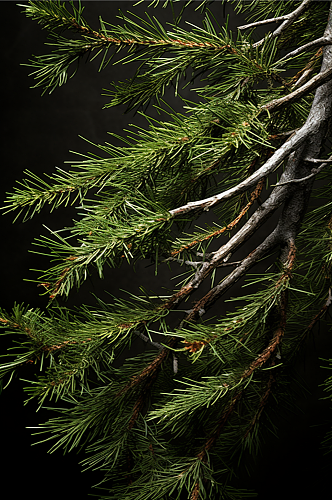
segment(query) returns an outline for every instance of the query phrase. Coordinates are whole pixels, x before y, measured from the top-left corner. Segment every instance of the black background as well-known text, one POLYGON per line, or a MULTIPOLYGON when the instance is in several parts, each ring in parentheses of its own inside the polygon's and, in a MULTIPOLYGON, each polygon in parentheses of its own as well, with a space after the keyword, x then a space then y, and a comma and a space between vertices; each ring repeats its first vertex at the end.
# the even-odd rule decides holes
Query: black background
MULTIPOLYGON (((134 70, 131 66, 115 65, 98 74, 98 60, 90 64, 81 63, 78 74, 64 86, 41 97, 41 89, 30 89, 34 80, 28 76, 30 69, 22 65, 34 54, 45 53, 46 31, 24 16, 16 2, 1 2, 2 63, 1 92, 2 99, 1 196, 0 205, 17 180, 22 178, 24 168, 39 174, 53 172, 55 166, 64 167, 64 161, 74 161, 78 158, 68 151, 86 152, 94 149, 77 136, 81 135, 94 143, 117 142, 108 135, 108 131, 122 135, 122 129, 133 123, 144 126, 145 120, 135 113, 124 114, 125 107, 102 109, 108 98, 100 93, 114 80, 125 80, 134 70)), ((319 358, 331 356, 329 334, 324 331, 316 331, 299 357, 297 369, 304 377, 311 392, 297 401, 303 412, 301 416, 289 414, 280 421, 278 438, 272 438, 266 443, 264 454, 251 477, 239 486, 255 488, 261 499, 290 498, 313 495, 318 498, 325 493, 331 462, 324 460, 318 445, 328 428, 329 402, 320 399, 324 394, 319 385, 327 374, 320 366, 319 358)), ((78 461, 85 457, 73 454, 62 456, 61 452, 47 455, 47 443, 30 447, 37 440, 26 427, 34 426, 50 417, 50 412, 41 409, 37 414, 34 402, 23 407, 24 395, 21 382, 15 381, 3 393, 0 400, 1 464, 1 487, 4 497, 18 498, 32 494, 36 500, 52 495, 67 500, 89 498, 90 486, 101 479, 98 473, 86 472, 82 474, 78 461)), ((47 206, 41 213, 23 224, 20 219, 13 225, 13 214, 1 215, 1 270, 0 307, 10 310, 15 302, 28 304, 32 307, 46 307, 47 300, 35 283, 23 280, 36 278, 36 274, 28 269, 45 269, 48 263, 48 259, 31 253, 33 239, 47 232, 42 223, 54 230, 70 224, 77 211, 74 207, 61 208, 50 214, 47 206)), ((160 269, 157 279, 152 268, 142 262, 135 273, 128 267, 106 271, 103 283, 94 275, 82 287, 79 294, 73 293, 68 302, 68 306, 78 306, 82 303, 94 303, 92 292, 107 300, 104 290, 121 294, 119 288, 137 292, 139 284, 158 292, 173 286, 167 268, 160 269)), ((118 9, 130 8, 134 2, 119 1, 90 2, 86 4, 85 16, 94 28, 98 28, 98 14, 115 25, 118 9)), ((169 10, 158 7, 152 12, 163 22, 172 21, 169 10)), ((212 7, 220 23, 224 22, 222 4, 216 1, 212 7)), ((186 19, 199 25, 200 16, 190 7, 186 19)), ((242 15, 236 19, 231 14, 231 28, 244 23, 242 15)), ((134 9, 140 15, 144 15, 148 2, 134 9)), ((171 105, 177 107, 171 89, 166 96, 171 105)), ((196 99, 191 91, 181 93, 187 98, 196 99)), ((155 110, 150 106, 147 113, 157 117, 155 110)), ((1 352, 7 342, 1 336, 1 352)), ((226 11, 232 13, 231 5, 226 11)))

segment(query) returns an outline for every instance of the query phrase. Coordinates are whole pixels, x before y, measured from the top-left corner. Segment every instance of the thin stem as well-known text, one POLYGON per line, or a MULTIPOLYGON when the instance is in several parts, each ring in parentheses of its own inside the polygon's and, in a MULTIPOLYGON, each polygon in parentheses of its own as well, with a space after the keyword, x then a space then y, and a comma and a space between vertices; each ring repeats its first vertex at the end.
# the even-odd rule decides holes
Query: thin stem
POLYGON ((292 77, 292 79, 288 82, 287 87, 290 87, 293 91, 297 87, 302 84, 304 80, 308 75, 309 73, 313 71, 316 64, 323 53, 323 47, 320 47, 318 51, 311 57, 309 61, 297 74, 292 77))
POLYGON ((279 241, 279 234, 274 230, 264 241, 261 245, 260 245, 245 258, 238 267, 229 274, 224 280, 209 291, 203 298, 196 302, 193 308, 186 317, 184 321, 189 322, 195 321, 200 315, 200 311, 205 311, 215 303, 217 299, 218 299, 231 288, 233 284, 239 280, 247 271, 270 251, 278 245, 279 241))
POLYGON ((179 249, 172 251, 171 254, 173 256, 178 254, 185 250, 189 250, 192 247, 201 242, 206 241, 223 233, 226 231, 229 231, 233 229, 247 212, 254 202, 260 195, 262 191, 264 184, 265 179, 263 177, 257 185, 255 190, 251 194, 250 200, 235 219, 231 223, 216 231, 202 238, 200 238, 188 244, 183 246, 179 249))
POLYGON ((285 106, 290 104, 303 97, 314 90, 318 87, 329 81, 332 77, 332 68, 329 68, 314 77, 308 82, 293 92, 279 99, 275 99, 269 103, 262 106, 262 109, 268 110, 269 112, 279 110, 285 106))
MULTIPOLYGON (((251 432, 252 430, 259 420, 262 413, 270 395, 271 394, 272 386, 275 381, 275 379, 272 373, 270 373, 270 374, 266 389, 259 403, 258 409, 253 418, 247 430, 244 435, 244 439, 246 439, 251 432)), ((272 362, 271 365, 272 366, 276 363, 272 362)))
POLYGON ((164 348, 164 346, 163 346, 157 342, 152 341, 146 336, 141 332, 138 330, 136 330, 133 332, 145 342, 148 343, 159 350, 165 349, 164 348))
POLYGON ((305 161, 314 162, 320 162, 318 163, 324 162, 317 168, 311 170, 311 174, 305 177, 298 179, 293 179, 283 182, 277 184, 274 186, 281 186, 286 185, 292 183, 302 183, 314 177, 319 173, 327 166, 329 162, 332 162, 332 157, 329 157, 331 158, 327 160, 309 159, 305 159, 305 161))
POLYGON ((282 62, 287 62, 287 60, 291 58, 296 56, 304 51, 306 51, 318 45, 323 46, 330 44, 332 44, 332 38, 323 36, 319 38, 304 45, 303 45, 284 56, 277 61, 276 61, 275 65, 279 65, 282 62))
POLYGON ((250 28, 267 24, 269 24, 283 21, 289 18, 289 14, 287 15, 281 16, 273 18, 269 18, 264 20, 254 22, 246 25, 238 26, 237 29, 242 30, 250 28))
POLYGON ((167 39, 146 39, 122 38, 110 37, 106 36, 102 33, 94 31, 90 28, 79 25, 73 18, 72 23, 73 27, 84 35, 89 35, 102 41, 108 44, 117 45, 150 45, 157 46, 155 45, 168 46, 180 46, 192 48, 210 48, 214 50, 221 50, 225 49, 232 53, 237 51, 227 44, 221 46, 208 42, 195 42, 169 38, 167 39))
MULTIPOLYGON (((284 21, 274 32, 270 34, 268 38, 270 39, 274 39, 287 29, 292 23, 296 21, 299 17, 307 8, 312 1, 313 0, 304 0, 299 7, 285 17, 288 17, 284 21)), ((252 45, 254 48, 259 46, 264 43, 265 39, 262 39, 259 41, 252 45)))
POLYGON ((281 342, 283 336, 285 331, 286 325, 287 292, 283 291, 281 295, 280 312, 280 319, 278 327, 274 333, 273 337, 269 343, 269 345, 263 350, 243 373, 241 378, 243 380, 251 376, 254 371, 268 361, 274 353, 281 342))

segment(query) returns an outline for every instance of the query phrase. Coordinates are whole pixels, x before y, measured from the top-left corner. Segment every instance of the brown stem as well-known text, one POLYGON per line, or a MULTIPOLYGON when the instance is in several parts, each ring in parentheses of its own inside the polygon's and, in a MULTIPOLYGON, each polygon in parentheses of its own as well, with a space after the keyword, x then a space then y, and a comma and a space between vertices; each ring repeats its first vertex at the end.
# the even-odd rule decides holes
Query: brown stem
POLYGON ((190 498, 190 500, 197 500, 199 499, 200 485, 198 481, 197 481, 192 491, 190 498))
MULTIPOLYGON (((269 378, 266 390, 261 398, 261 399, 259 403, 258 409, 247 430, 245 434, 244 435, 244 439, 246 439, 251 432, 254 427, 257 423, 263 411, 268 399, 271 392, 272 386, 275 381, 275 379, 272 373, 271 373, 269 377, 269 378)), ((274 362, 270 365, 273 366, 274 362)))
POLYGON ((329 289, 329 294, 327 299, 325 303, 318 313, 315 315, 311 322, 308 326, 306 330, 306 334, 307 333, 312 330, 312 329, 319 320, 327 310, 331 304, 332 302, 332 298, 331 289, 329 289))
POLYGON ((218 422, 216 427, 212 433, 209 437, 201 451, 198 453, 197 458, 203 462, 206 462, 207 456, 207 452, 213 447, 217 440, 229 417, 235 409, 237 404, 242 396, 242 390, 236 394, 230 402, 227 408, 223 412, 218 422))
POLYGON ((269 360, 276 349, 281 342, 286 326, 286 317, 287 299, 287 295, 286 291, 281 292, 280 314, 280 318, 279 325, 274 334, 268 346, 263 350, 243 373, 241 377, 242 381, 252 375, 255 370, 260 367, 269 360))
MULTIPOLYGON (((148 377, 157 375, 161 368, 162 363, 168 358, 170 351, 166 346, 151 363, 145 368, 144 368, 140 374, 132 378, 132 380, 122 389, 116 394, 116 398, 120 396, 129 390, 135 387, 145 380, 148 377)), ((177 337, 171 337, 168 343, 168 347, 171 348, 175 346, 177 341, 177 337)))
POLYGON ((83 34, 92 36, 107 43, 111 43, 117 45, 159 45, 163 46, 172 45, 189 47, 194 48, 211 48, 215 50, 221 50, 226 49, 230 53, 238 53, 235 49, 228 44, 218 46, 209 42, 200 42, 202 43, 186 41, 178 39, 168 39, 164 40, 162 39, 156 40, 152 39, 144 40, 130 39, 132 38, 124 39, 116 38, 112 37, 108 37, 101 33, 95 31, 90 28, 79 25, 73 17, 72 21, 72 25, 75 29, 83 34))
POLYGON ((327 298, 325 303, 318 312, 313 318, 310 323, 304 331, 301 336, 298 343, 296 349, 292 352, 293 357, 295 354, 300 348, 303 342, 307 337, 314 327, 322 317, 327 311, 330 306, 332 302, 332 297, 331 288, 329 288, 328 298, 327 298))

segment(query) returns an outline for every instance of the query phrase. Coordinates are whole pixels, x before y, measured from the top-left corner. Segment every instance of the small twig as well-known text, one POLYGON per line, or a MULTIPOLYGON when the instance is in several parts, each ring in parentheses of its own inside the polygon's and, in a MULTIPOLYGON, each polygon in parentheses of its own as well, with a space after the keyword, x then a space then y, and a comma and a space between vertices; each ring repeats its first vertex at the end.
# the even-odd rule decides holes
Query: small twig
POLYGON ((305 158, 305 161, 309 162, 318 163, 323 163, 323 162, 325 163, 332 162, 332 156, 329 157, 331 158, 325 159, 308 158, 305 158))
POLYGON ((320 73, 314 77, 305 84, 293 92, 281 98, 272 100, 271 102, 267 104, 262 106, 262 110, 267 109, 269 112, 278 110, 286 105, 290 104, 295 101, 303 97, 331 79, 332 75, 332 69, 331 67, 326 70, 320 73))
POLYGON ((177 374, 178 370, 178 358, 175 354, 174 352, 173 354, 173 373, 176 374, 177 374))
POLYGON ((167 344, 167 347, 163 347, 159 354, 158 354, 154 360, 137 375, 132 378, 128 381, 127 385, 122 388, 116 395, 117 398, 122 395, 131 389, 139 385, 143 382, 150 377, 154 377, 160 370, 163 362, 167 360, 170 352, 169 348, 173 348, 177 342, 177 337, 171 337, 167 344))
POLYGON ((206 460, 207 452, 214 446, 216 442, 219 437, 222 430, 226 424, 229 417, 233 412, 242 395, 242 390, 237 393, 230 402, 228 406, 222 413, 218 421, 217 425, 210 435, 201 451, 198 453, 197 458, 203 462, 207 461, 206 460))
MULTIPOLYGON (((246 439, 256 424, 258 422, 263 411, 268 399, 271 392, 272 385, 275 380, 273 374, 274 373, 270 373, 269 379, 266 390, 261 399, 259 403, 259 407, 258 410, 254 416, 244 436, 244 439, 246 439)), ((275 363, 272 363, 272 367, 273 365, 275 363)))
POLYGON ((309 76, 313 71, 314 70, 314 66, 311 67, 304 71, 297 81, 290 87, 292 91, 293 91, 302 86, 307 80, 309 76))
POLYGON ((217 267, 223 267, 232 266, 236 266, 240 265, 243 261, 236 261, 234 262, 225 262, 218 265, 217 267))
POLYGON ((200 252, 196 252, 196 255, 199 257, 204 257, 202 258, 206 257, 206 259, 209 259, 213 254, 213 252, 207 253, 200 252))
POLYGON ((289 87, 293 90, 297 87, 298 87, 300 81, 304 82, 302 77, 307 76, 314 68, 320 57, 322 56, 323 52, 323 47, 320 47, 318 51, 313 55, 305 66, 305 67, 301 69, 298 73, 293 76, 291 80, 287 83, 287 87, 289 87))
POLYGON ((313 318, 308 326, 306 327, 301 336, 298 344, 296 350, 293 351, 292 356, 293 357, 300 348, 303 342, 307 337, 316 324, 322 317, 324 314, 328 309, 332 303, 332 295, 331 288, 329 288, 328 292, 328 296, 325 303, 318 312, 313 318))
POLYGON ((332 44, 332 40, 331 37, 330 37, 323 36, 319 38, 306 44, 301 46, 298 48, 287 54, 277 61, 276 61, 275 65, 279 65, 279 63, 284 62, 286 62, 289 58, 294 57, 301 53, 318 45, 322 46, 332 44))
MULTIPOLYGON (((228 230, 232 230, 238 223, 244 215, 245 215, 256 199, 258 199, 262 191, 264 184, 265 179, 264 178, 260 180, 255 189, 252 193, 249 201, 242 209, 235 219, 226 226, 215 231, 203 237, 193 241, 186 245, 181 247, 180 249, 174 250, 171 254, 172 256, 182 252, 182 251, 187 250, 199 243, 207 240, 217 236, 228 230)), ((197 256, 201 256, 204 257, 210 254, 197 253, 197 256)))
POLYGON ((133 332, 143 340, 159 350, 165 349, 164 348, 164 346, 163 346, 157 342, 152 341, 146 336, 141 332, 138 330, 136 330, 133 332))
POLYGON ((326 311, 328 309, 332 302, 332 295, 331 288, 329 288, 328 295, 328 297, 324 305, 311 321, 310 325, 306 328, 305 333, 307 334, 313 327, 316 323, 326 311))
POLYGON ((238 26, 237 29, 242 30, 258 26, 283 21, 289 18, 289 15, 283 15, 285 16, 276 17, 254 22, 246 25, 238 26))
POLYGON ((279 345, 283 337, 286 326, 286 316, 287 298, 286 291, 283 291, 281 295, 280 316, 280 320, 279 325, 274 334, 268 346, 263 350, 243 373, 241 378, 243 380, 249 377, 255 370, 263 365, 272 355, 279 345))
MULTIPOLYGON (((304 0, 298 8, 296 9, 291 13, 285 16, 286 19, 284 21, 274 32, 270 34, 268 38, 271 39, 275 38, 281 34, 284 31, 294 22, 295 22, 302 13, 308 7, 312 0, 304 0)), ((262 39, 259 41, 252 45, 254 48, 260 46, 263 42, 264 44, 265 39, 262 39)))
POLYGON ((184 264, 190 266, 192 266, 196 268, 200 265, 204 263, 204 261, 195 262, 182 259, 178 259, 174 257, 169 257, 162 261, 162 263, 164 263, 169 261, 173 261, 176 262, 180 264, 184 264))
POLYGON ((276 134, 271 135, 267 138, 272 139, 281 139, 285 137, 291 136, 299 130, 300 129, 294 129, 292 130, 283 132, 279 132, 276 134))
POLYGON ((195 484, 194 489, 192 491, 190 498, 190 500, 199 500, 200 484, 198 480, 195 484))
POLYGON ((309 175, 305 177, 298 179, 293 179, 280 183, 271 186, 281 186, 293 183, 301 183, 306 181, 315 176, 321 171, 328 165, 328 163, 332 162, 332 157, 329 158, 331 159, 326 160, 310 159, 306 158, 305 161, 315 162, 319 163, 324 162, 320 167, 312 169, 311 172, 313 172, 309 175))
POLYGON ((205 296, 200 299, 190 311, 186 318, 184 320, 185 322, 194 321, 199 317, 202 309, 205 311, 214 304, 217 299, 222 295, 259 260, 265 256, 267 252, 273 249, 279 242, 279 234, 275 229, 263 242, 242 261, 240 265, 229 274, 224 280, 209 291, 205 296))

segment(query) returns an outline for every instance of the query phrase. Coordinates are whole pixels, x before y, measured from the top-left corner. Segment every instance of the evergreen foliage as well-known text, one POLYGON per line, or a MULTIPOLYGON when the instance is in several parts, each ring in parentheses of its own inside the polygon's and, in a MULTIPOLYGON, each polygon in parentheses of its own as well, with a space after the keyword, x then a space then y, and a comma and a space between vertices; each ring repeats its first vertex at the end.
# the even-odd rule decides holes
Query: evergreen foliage
MULTIPOLYGON (((168 121, 152 119, 143 110, 148 126, 127 133, 122 146, 98 145, 101 157, 85 154, 68 170, 59 169, 41 179, 30 170, 6 198, 5 213, 14 211, 26 221, 48 205, 52 208, 77 203, 81 211, 73 225, 35 240, 39 253, 48 255, 52 263, 36 280, 50 298, 47 312, 16 304, 11 312, 0 309, 1 334, 13 337, 13 346, 3 357, 0 372, 4 389, 26 365, 31 365, 33 380, 24 380, 28 401, 36 397, 40 408, 48 401, 59 404, 57 416, 40 425, 36 434, 52 443, 51 450, 86 450, 84 469, 101 469, 105 475, 98 498, 110 500, 242 499, 256 494, 232 485, 241 465, 258 454, 265 432, 276 432, 274 414, 292 401, 289 372, 300 349, 321 319, 331 326, 327 312, 331 302, 332 222, 332 158, 331 154, 332 78, 332 2, 233 0, 235 12, 247 12, 249 25, 240 26, 236 35, 218 24, 209 11, 209 1, 199 2, 202 25, 180 29, 177 16, 170 30, 150 13, 158 1, 150 2, 145 19, 131 13, 121 14, 117 25, 101 20, 99 28, 90 27, 83 17, 82 3, 44 0, 23 5, 24 13, 50 32, 52 51, 30 60, 31 73, 42 92, 52 92, 76 73, 78 63, 83 57, 100 58, 100 71, 110 64, 115 53, 124 53, 120 63, 139 62, 135 76, 106 91, 110 99, 107 108, 126 103, 128 110, 140 109, 155 100, 157 108, 168 114, 168 121), (125 259, 133 266, 139 259, 150 259, 158 273, 159 266, 181 267, 182 281, 168 296, 158 297, 145 292, 126 301, 113 296, 107 304, 97 298, 96 306, 70 310, 59 302, 85 281, 94 267, 102 278, 105 265, 118 268, 125 259), (186 102, 183 113, 174 112, 163 99, 166 88, 173 86, 176 95, 180 94, 184 75, 188 84, 195 84, 200 103, 186 102), (246 276, 244 293, 232 298, 228 312, 206 320, 203 315, 241 278, 246 276), (125 360, 119 368, 113 364, 137 336, 152 347, 144 353, 125 360), (280 207, 277 223, 262 231, 262 241, 237 261, 236 250, 243 248, 280 207), (197 219, 207 210, 214 211, 216 222, 205 227, 195 226, 197 219), (210 279, 210 290, 189 306, 185 302, 210 279), (180 306, 184 316, 176 328, 170 327, 169 314, 180 306), (255 27, 264 25, 267 34, 260 40, 255 27), (254 266, 259 262, 265 269, 259 274, 254 266)), ((332 376, 325 381, 327 396, 332 397, 332 376)), ((175 9, 177 1, 165 0, 162 7, 175 9)), ((332 430, 323 443, 331 451, 332 430)), ((182 3, 181 16, 190 2, 182 3)), ((324 363, 331 369, 332 358, 324 363)))

